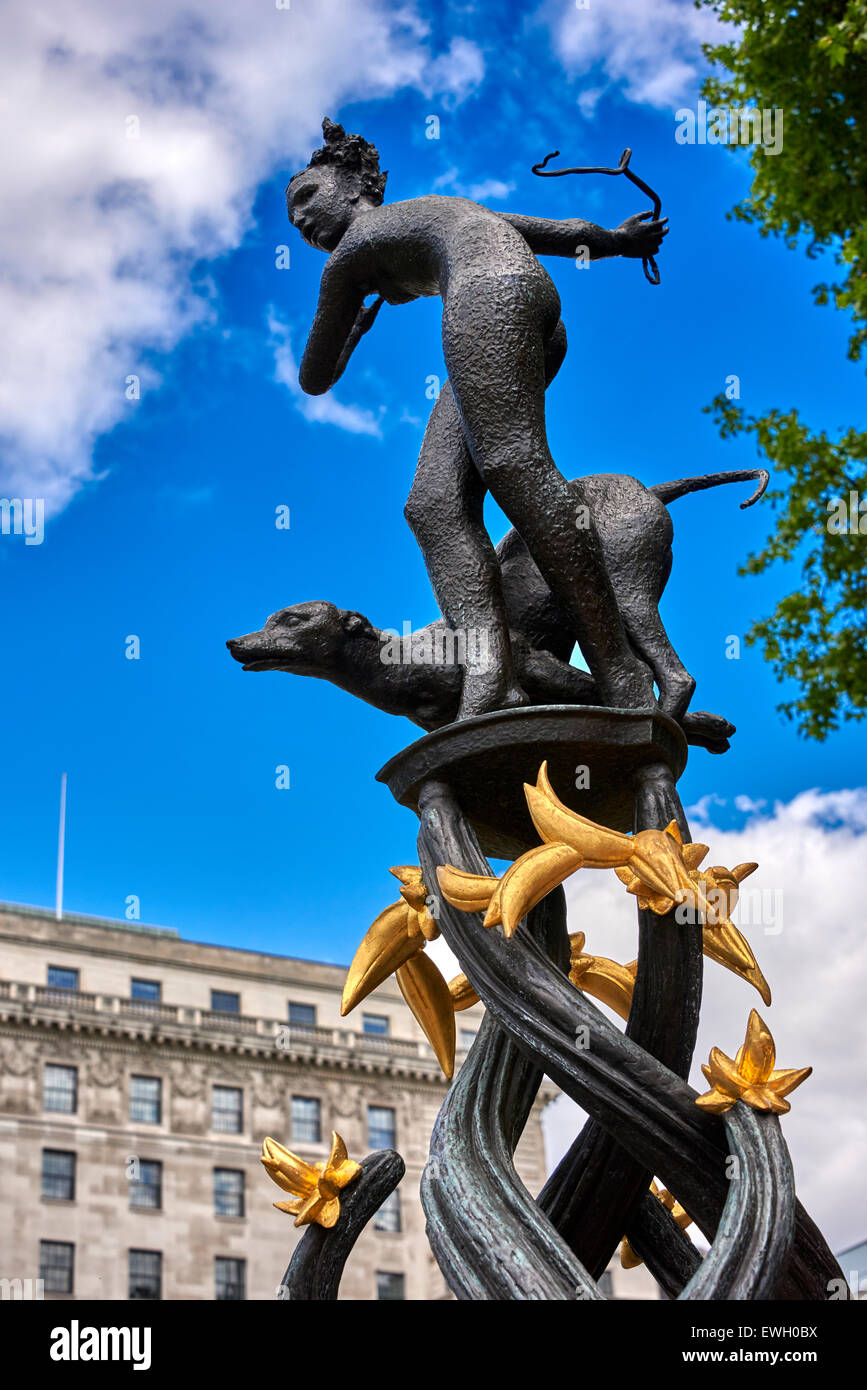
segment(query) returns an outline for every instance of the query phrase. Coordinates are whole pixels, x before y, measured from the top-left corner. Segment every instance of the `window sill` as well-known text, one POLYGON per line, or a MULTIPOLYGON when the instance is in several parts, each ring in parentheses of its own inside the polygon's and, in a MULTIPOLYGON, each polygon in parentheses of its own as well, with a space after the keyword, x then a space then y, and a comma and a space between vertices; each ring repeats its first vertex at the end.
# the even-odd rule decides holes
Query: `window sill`
POLYGON ((76 1200, 74 1197, 69 1199, 48 1196, 41 1193, 40 1201, 49 1205, 68 1206, 72 1206, 76 1205, 76 1200))

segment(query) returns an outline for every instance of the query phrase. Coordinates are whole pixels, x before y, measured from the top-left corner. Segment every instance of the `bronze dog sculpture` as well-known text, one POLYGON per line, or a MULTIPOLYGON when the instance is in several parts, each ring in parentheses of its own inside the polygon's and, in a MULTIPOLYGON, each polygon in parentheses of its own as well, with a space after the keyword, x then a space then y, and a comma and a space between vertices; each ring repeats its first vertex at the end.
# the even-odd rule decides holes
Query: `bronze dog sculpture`
MULTIPOLYGON (((325 600, 296 604, 272 615, 261 630, 227 642, 231 655, 249 671, 279 670, 326 679, 386 712, 404 715, 428 731, 454 721, 461 701, 462 670, 442 619, 402 639, 403 659, 395 661, 386 656, 394 635, 377 629, 359 613, 340 609, 325 600)), ((581 491, 592 507, 624 625, 633 645, 654 672, 661 709, 681 724, 688 741, 714 752, 724 752, 734 727, 723 718, 703 711, 687 713, 695 684, 668 640, 657 608, 671 570, 673 529, 666 503, 693 492, 738 481, 759 480, 759 488, 741 507, 757 501, 767 487, 768 473, 758 468, 672 481, 647 488, 629 475, 600 474, 581 479, 581 491)), ((569 663, 576 640, 563 613, 516 530, 510 530, 497 547, 510 633, 521 682, 534 704, 597 704, 599 693, 590 674, 569 663)))

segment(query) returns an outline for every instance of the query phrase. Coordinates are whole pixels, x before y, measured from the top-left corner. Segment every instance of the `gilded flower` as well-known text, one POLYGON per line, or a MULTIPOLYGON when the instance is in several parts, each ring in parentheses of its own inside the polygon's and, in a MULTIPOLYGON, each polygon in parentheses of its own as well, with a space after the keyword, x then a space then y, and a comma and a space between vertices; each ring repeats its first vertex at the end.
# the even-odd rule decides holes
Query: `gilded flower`
POLYGON ((453 1076, 456 1044, 455 1007, 449 987, 441 973, 431 960, 422 954, 427 943, 441 934, 427 907, 428 894, 419 866, 399 866, 389 870, 402 884, 399 901, 390 905, 379 914, 361 941, 349 969, 342 996, 341 1016, 345 1016, 393 973, 407 1003, 426 1035, 447 1078, 453 1076))
MULTIPOLYGON (((543 762, 535 786, 524 785, 530 815, 543 843, 520 856, 501 878, 467 873, 450 865, 439 866, 436 874, 445 899, 459 910, 484 913, 485 927, 501 925, 509 938, 525 915, 558 885, 580 868, 612 868, 641 907, 661 916, 680 904, 695 912, 703 926, 703 952, 755 986, 767 1004, 771 993, 747 941, 728 918, 736 903, 739 883, 758 867, 753 863, 740 864, 731 870, 719 865, 699 873, 699 867, 709 848, 699 843, 684 844, 678 824, 673 820, 664 830, 648 829, 631 836, 603 827, 570 810, 556 797, 543 762)), ((585 977, 590 965, 583 963, 583 969, 585 977)))
POLYGON ((284 1190, 295 1195, 290 1201, 273 1203, 278 1209, 296 1216, 295 1225, 300 1227, 313 1222, 327 1229, 334 1228, 340 1214, 340 1191, 355 1180, 361 1172, 361 1165, 349 1159, 344 1141, 336 1132, 332 1132, 332 1147, 327 1161, 311 1165, 269 1137, 264 1140, 261 1160, 272 1180, 284 1190))
POLYGON ((755 1109, 784 1114, 790 1110, 790 1103, 783 1098, 804 1081, 812 1072, 812 1067, 774 1071, 775 1049, 772 1035, 756 1011, 751 1010, 744 1043, 739 1049, 734 1061, 716 1047, 711 1049, 708 1065, 702 1065, 702 1070, 712 1089, 697 1098, 696 1104, 714 1114, 723 1114, 740 1099, 755 1109))

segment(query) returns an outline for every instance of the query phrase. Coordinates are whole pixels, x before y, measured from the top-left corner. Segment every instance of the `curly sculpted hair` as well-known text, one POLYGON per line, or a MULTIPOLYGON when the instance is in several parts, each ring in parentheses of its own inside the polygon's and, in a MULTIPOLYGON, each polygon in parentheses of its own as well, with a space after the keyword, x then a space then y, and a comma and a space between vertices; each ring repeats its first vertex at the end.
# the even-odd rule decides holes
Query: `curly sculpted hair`
MULTIPOLYGON (((347 134, 342 126, 326 117, 322 124, 325 145, 314 151, 306 168, 314 168, 320 165, 331 165, 357 174, 360 179, 362 192, 379 205, 383 202, 387 171, 380 171, 379 153, 376 147, 359 134, 347 134)), ((293 180, 306 170, 295 174, 286 189, 287 196, 293 180)))

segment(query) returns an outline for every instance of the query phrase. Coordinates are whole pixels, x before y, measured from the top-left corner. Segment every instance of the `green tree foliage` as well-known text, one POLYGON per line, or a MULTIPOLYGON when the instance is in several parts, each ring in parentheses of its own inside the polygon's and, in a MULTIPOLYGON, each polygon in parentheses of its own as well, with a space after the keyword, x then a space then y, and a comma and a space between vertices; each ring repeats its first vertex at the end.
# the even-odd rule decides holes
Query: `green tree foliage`
MULTIPOLYGON (((730 43, 704 46, 716 72, 704 82, 703 95, 714 107, 783 110, 784 138, 780 154, 768 155, 757 145, 750 153, 753 177, 749 195, 730 214, 757 225, 762 236, 778 235, 792 248, 803 244, 809 258, 827 255, 835 267, 834 280, 814 286, 815 301, 849 312, 853 329, 847 356, 854 362, 863 356, 867 338, 867 0, 695 0, 738 29, 730 43)), ((780 706, 806 736, 822 739, 843 721, 867 716, 867 579, 867 533, 836 528, 828 503, 837 498, 867 499, 867 434, 849 428, 836 442, 803 426, 795 409, 753 418, 721 396, 711 405, 723 437, 752 433, 760 453, 785 477, 788 487, 768 493, 777 514, 776 530, 762 550, 751 556, 741 572, 759 574, 778 561, 801 563, 802 588, 783 599, 771 615, 753 625, 747 640, 760 643, 779 680, 794 678, 800 685, 800 697, 780 706)))

